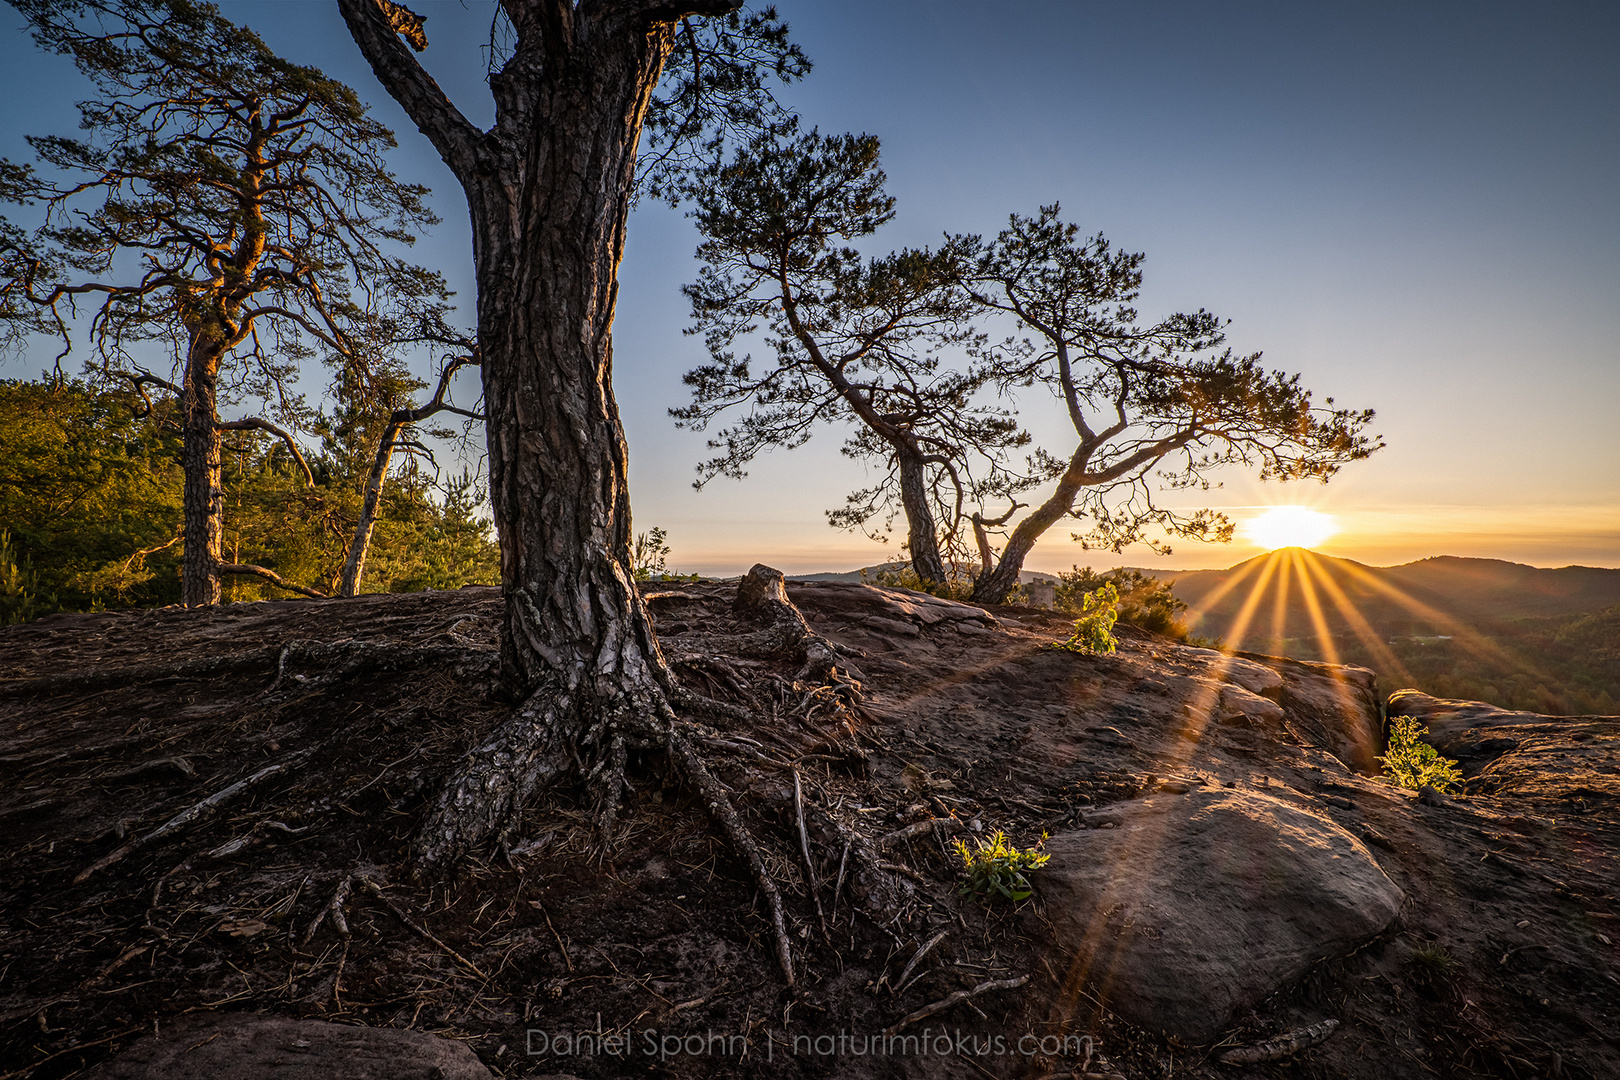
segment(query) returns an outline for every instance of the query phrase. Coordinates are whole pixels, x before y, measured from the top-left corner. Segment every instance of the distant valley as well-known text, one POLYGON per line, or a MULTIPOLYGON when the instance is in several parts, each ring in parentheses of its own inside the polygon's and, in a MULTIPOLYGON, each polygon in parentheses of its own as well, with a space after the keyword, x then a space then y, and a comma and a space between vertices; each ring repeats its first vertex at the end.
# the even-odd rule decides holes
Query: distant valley
MULTIPOLYGON (((1620 569, 1580 567, 1539 568, 1498 560, 1440 556, 1392 567, 1376 567, 1298 549, 1281 549, 1221 570, 1172 571, 1138 566, 1139 573, 1172 583, 1173 593, 1189 606, 1184 618, 1189 634, 1240 650, 1361 665, 1377 671, 1385 691, 1408 686, 1437 696, 1462 698, 1553 715, 1620 713, 1620 569)), ((860 571, 805 576, 812 580, 872 580, 885 566, 860 571)), ((1054 580, 1051 574, 1026 572, 1023 580, 1054 580)))
POLYGON ((1141 568, 1141 572, 1172 582, 1175 595, 1188 604, 1188 631, 1241 650, 1358 664, 1377 670, 1384 688, 1410 686, 1438 696, 1482 700, 1505 707, 1554 714, 1612 714, 1620 711, 1620 570, 1588 567, 1538 568, 1497 560, 1441 556, 1383 569, 1297 549, 1282 549, 1223 570, 1169 571, 1141 568))

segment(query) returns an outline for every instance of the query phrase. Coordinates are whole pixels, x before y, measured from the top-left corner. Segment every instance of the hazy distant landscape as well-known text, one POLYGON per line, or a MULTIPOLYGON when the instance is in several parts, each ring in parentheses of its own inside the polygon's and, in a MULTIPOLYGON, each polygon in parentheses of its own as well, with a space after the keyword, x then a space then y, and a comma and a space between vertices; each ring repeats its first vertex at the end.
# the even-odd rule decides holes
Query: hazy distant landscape
POLYGON ((1499 560, 1440 556, 1392 567, 1369 567, 1353 561, 1306 553, 1302 565, 1283 552, 1261 556, 1225 570, 1142 571, 1173 582, 1173 591, 1189 605, 1188 630, 1236 648, 1302 659, 1353 663, 1374 669, 1385 687, 1411 686, 1436 696, 1481 700, 1507 708, 1551 714, 1610 714, 1620 711, 1620 570, 1588 567, 1538 568, 1499 560), (1309 580, 1303 580, 1298 566, 1311 566, 1309 580))
MULTIPOLYGON (((1236 649, 1297 659, 1356 664, 1376 671, 1385 690, 1409 687, 1437 696, 1483 701, 1505 708, 1559 715, 1620 713, 1620 569, 1584 567, 1540 568, 1501 560, 1440 556, 1384 568, 1295 549, 1283 549, 1221 569, 1171 571, 1146 567, 1127 568, 1172 584, 1174 595, 1189 606, 1183 617, 1188 634, 1236 649)), ((802 576, 799 580, 854 581, 873 579, 883 566, 802 576)), ((1022 579, 1055 581, 1054 575, 1026 570, 1022 579)))

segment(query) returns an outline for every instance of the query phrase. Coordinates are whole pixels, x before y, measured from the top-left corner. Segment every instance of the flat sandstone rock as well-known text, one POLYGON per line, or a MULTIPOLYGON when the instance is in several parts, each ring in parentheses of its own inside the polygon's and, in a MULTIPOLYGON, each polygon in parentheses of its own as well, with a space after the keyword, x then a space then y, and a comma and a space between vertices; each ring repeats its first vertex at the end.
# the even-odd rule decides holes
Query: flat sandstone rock
POLYGON ((420 1032, 346 1025, 257 1014, 226 1014, 203 1023, 178 1026, 154 1038, 147 1038, 85 1075, 85 1080, 340 1080, 492 1080, 492 1074, 464 1044, 420 1032))
POLYGON ((1142 1027, 1198 1042, 1210 1042, 1240 1014, 1324 959, 1346 954, 1387 927, 1399 911, 1404 896, 1357 839, 1337 825, 1273 798, 1251 791, 1216 789, 1180 795, 1162 794, 1087 816, 1088 823, 1112 825, 1060 834, 1046 842, 1052 860, 1035 878, 1056 953, 1051 963, 1072 985, 1084 982, 1122 1016, 1142 1027))

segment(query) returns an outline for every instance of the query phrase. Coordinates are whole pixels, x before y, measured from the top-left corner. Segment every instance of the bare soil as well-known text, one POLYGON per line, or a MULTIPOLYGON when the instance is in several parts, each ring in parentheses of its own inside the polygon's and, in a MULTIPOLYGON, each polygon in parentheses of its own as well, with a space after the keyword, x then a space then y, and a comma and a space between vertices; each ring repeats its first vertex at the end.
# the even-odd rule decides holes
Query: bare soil
MULTIPOLYGON (((1192 729, 1177 720, 1178 685, 1207 676, 1210 654, 1125 628, 1116 656, 1084 656, 1048 648, 1068 624, 1033 609, 993 608, 994 620, 906 621, 891 593, 836 585, 789 585, 814 629, 851 652, 865 695, 855 707, 795 680, 794 658, 702 662, 727 638, 748 633, 730 614, 735 584, 654 585, 659 637, 690 688, 746 708, 704 743, 788 899, 800 990, 786 990, 773 957, 768 913, 747 869, 654 754, 631 755, 632 784, 611 846, 593 833, 594 807, 583 792, 557 792, 528 810, 519 835, 447 884, 413 885, 404 853, 430 799, 461 754, 511 708, 495 678, 499 595, 493 589, 51 617, 0 633, 0 1077, 66 1078, 195 1013, 244 1011, 427 1031, 466 1042, 496 1076, 835 1076, 1418 1077, 1620 1077, 1620 719, 1569 718, 1469 744, 1470 796, 1433 805, 1342 766, 1284 685, 1285 722, 1192 729), (949 838, 1005 830, 1023 846, 1142 793, 1203 784, 1248 785, 1297 802, 1363 836, 1409 903, 1391 932, 1275 993, 1216 1046, 1185 1046, 1122 1022, 1088 994, 1064 999, 1062 960, 1047 953, 1039 897, 1019 908, 963 896, 949 838), (884 916, 856 897, 831 821, 874 842, 935 818, 880 849, 905 897, 884 916), (1331 1018, 1341 1023, 1330 1039, 1287 1060, 1235 1067, 1218 1063, 1218 1053, 1331 1018), (1028 983, 984 990, 902 1029, 930 1039, 873 1054, 875 1038, 950 994, 1029 975, 1028 983), (225 796, 158 835, 158 829, 222 791, 225 796)), ((1303 678, 1316 666, 1250 657, 1303 678)))

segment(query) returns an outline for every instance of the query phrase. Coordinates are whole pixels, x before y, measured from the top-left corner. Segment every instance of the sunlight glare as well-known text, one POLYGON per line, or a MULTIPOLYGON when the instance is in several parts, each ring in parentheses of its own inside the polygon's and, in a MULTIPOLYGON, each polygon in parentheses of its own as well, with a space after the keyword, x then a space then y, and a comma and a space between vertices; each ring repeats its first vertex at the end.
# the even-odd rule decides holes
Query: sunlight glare
POLYGON ((1332 516, 1307 507, 1289 505, 1275 507, 1244 524, 1243 532, 1255 544, 1270 551, 1287 547, 1313 548, 1339 531, 1336 521, 1332 516))

